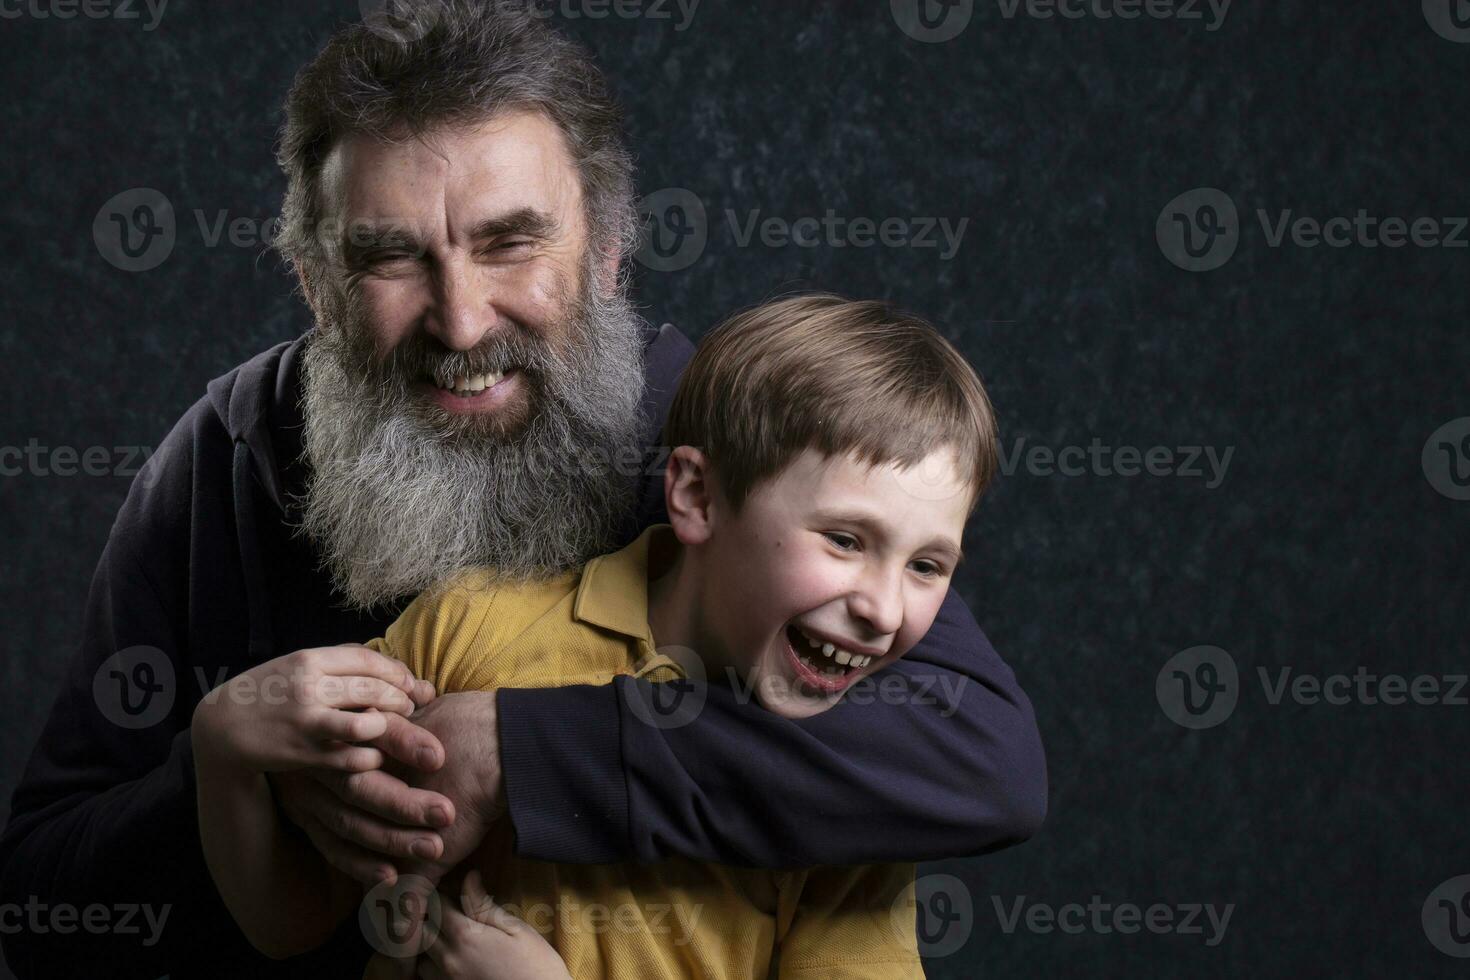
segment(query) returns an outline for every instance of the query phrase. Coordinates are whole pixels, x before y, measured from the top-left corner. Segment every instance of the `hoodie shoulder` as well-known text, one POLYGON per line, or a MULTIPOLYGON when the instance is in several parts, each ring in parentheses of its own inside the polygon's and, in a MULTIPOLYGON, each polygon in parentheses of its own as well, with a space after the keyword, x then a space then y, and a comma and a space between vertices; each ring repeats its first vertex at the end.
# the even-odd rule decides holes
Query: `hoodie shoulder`
POLYGON ((300 337, 275 345, 208 383, 206 398, 233 443, 244 442, 249 448, 255 472, 271 498, 280 506, 282 499, 282 482, 276 444, 272 431, 272 419, 280 414, 278 406, 285 405, 294 409, 301 352, 310 336, 310 331, 300 337))
POLYGON ((648 442, 656 440, 665 420, 680 378, 692 358, 695 348, 692 342, 671 323, 665 323, 655 331, 650 330, 645 348, 645 373, 646 383, 643 401, 643 416, 651 431, 648 435, 648 442))

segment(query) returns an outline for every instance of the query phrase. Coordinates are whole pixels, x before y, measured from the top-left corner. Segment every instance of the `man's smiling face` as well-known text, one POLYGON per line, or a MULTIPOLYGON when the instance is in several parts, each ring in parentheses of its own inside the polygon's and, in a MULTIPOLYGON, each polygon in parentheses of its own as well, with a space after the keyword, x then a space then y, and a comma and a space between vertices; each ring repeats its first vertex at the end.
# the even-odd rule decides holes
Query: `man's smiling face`
POLYGON ((326 159, 322 174, 323 200, 343 234, 336 248, 346 287, 356 295, 380 360, 408 345, 418 377, 408 378, 416 395, 449 415, 481 417, 504 433, 522 425, 534 407, 528 365, 514 362, 518 342, 557 349, 569 343, 569 300, 581 277, 588 238, 578 176, 557 127, 542 114, 515 111, 470 128, 439 130, 428 140, 413 139, 390 143, 361 135, 344 140, 326 159))
POLYGON ((631 507, 631 481, 588 463, 619 459, 640 442, 638 410, 644 383, 640 324, 617 283, 618 255, 605 258, 590 239, 578 169, 555 123, 541 113, 505 112, 477 125, 440 126, 418 138, 345 137, 328 155, 320 175, 326 260, 306 283, 320 329, 305 355, 305 443, 312 474, 304 502, 303 529, 317 541, 347 596, 359 606, 412 595, 471 566, 492 566, 519 578, 554 574, 610 549, 631 507))

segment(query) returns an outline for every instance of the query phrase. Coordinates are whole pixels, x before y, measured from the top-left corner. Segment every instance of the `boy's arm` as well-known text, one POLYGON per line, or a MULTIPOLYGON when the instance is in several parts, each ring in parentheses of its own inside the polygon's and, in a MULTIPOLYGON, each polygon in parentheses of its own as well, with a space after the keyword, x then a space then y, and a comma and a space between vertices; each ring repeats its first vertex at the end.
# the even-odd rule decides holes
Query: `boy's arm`
POLYGON ((196 712, 193 734, 200 837, 206 861, 220 894, 240 928, 255 947, 269 957, 282 958, 310 950, 326 941, 361 899, 361 887, 330 867, 313 847, 290 830, 279 815, 265 775, 232 764, 211 748, 212 742, 196 712))
POLYGON ((957 595, 951 589, 929 633, 906 657, 877 674, 825 713, 800 722, 783 719, 720 683, 703 688, 704 705, 686 725, 649 724, 632 703, 648 703, 646 682, 620 678, 612 686, 499 691, 498 712, 505 791, 521 857, 581 864, 684 856, 696 860, 772 868, 926 860, 988 852, 1026 840, 1038 829, 1046 808, 1046 766, 1031 704, 957 595))
POLYGON ((349 774, 376 769, 385 762, 378 749, 363 744, 384 734, 394 716, 405 716, 430 699, 432 692, 405 668, 365 646, 307 649, 270 660, 215 688, 196 706, 190 727, 195 759, 201 846, 217 889, 244 934, 259 951, 277 959, 306 952, 327 941, 359 899, 356 888, 311 847, 290 832, 277 811, 266 774, 318 765, 349 774))
POLYGON ((820 980, 840 975, 845 980, 902 980, 925 977, 917 945, 914 893, 915 868, 907 862, 849 867, 823 867, 795 873, 780 895, 777 918, 777 958, 779 980, 820 980))

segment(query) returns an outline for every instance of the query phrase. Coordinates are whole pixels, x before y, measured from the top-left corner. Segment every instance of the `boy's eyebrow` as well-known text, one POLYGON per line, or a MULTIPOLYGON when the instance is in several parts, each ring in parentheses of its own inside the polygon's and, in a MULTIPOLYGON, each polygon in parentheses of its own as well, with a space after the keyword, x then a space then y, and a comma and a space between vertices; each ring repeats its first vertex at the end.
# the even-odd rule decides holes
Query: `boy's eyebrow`
MULTIPOLYGON (((880 522, 870 515, 860 511, 840 510, 825 510, 820 510, 814 515, 818 520, 844 523, 861 527, 878 536, 882 536, 884 530, 880 522)), ((956 565, 963 560, 964 554, 960 544, 947 537, 935 537, 923 547, 946 554, 956 565)))

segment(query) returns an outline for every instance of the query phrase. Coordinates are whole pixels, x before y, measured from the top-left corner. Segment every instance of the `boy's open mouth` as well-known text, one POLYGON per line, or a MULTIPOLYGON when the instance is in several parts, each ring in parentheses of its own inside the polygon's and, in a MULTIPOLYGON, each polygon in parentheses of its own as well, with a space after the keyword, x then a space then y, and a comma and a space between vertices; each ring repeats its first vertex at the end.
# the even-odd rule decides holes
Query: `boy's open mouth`
POLYGON ((789 624, 785 630, 788 657, 800 679, 821 692, 830 693, 841 691, 850 684, 873 658, 869 655, 851 653, 829 642, 810 636, 794 624, 789 624))

